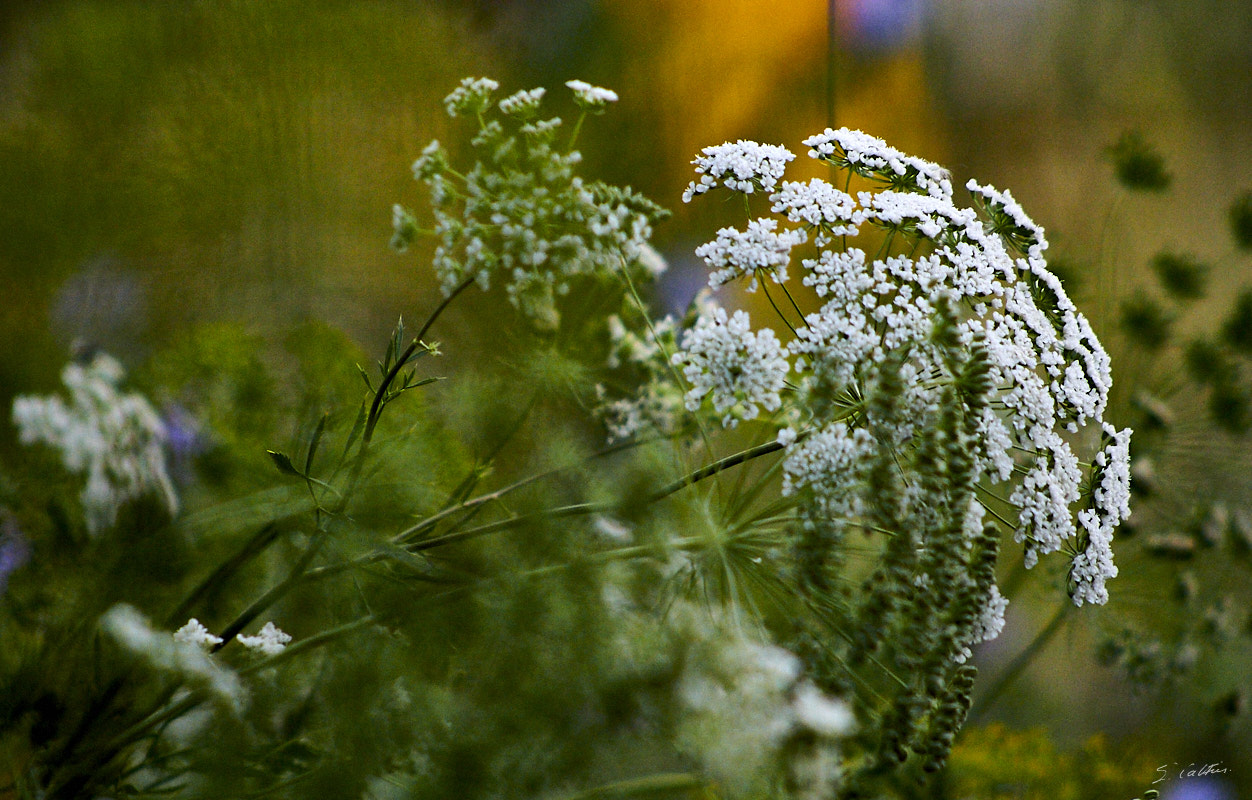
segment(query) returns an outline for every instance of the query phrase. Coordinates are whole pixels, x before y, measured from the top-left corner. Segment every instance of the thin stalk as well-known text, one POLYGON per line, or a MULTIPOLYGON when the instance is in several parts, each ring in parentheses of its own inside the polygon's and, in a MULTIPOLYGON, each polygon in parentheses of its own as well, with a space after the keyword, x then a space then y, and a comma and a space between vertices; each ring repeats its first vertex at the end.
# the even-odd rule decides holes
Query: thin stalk
POLYGON ((782 312, 773 298, 765 281, 761 279, 760 284, 770 304, 778 316, 795 337, 799 338, 795 329, 782 312))
POLYGON ((802 322, 806 319, 805 315, 798 305, 792 294, 790 292, 785 283, 781 284, 782 290, 801 320, 802 322))
POLYGON ((528 514, 521 515, 428 539, 413 543, 407 546, 408 551, 415 553, 513 527, 536 519, 565 517, 599 513, 612 510, 613 506, 602 503, 580 503, 528 514))
POLYGON ((969 719, 973 720, 983 715, 996 702, 1006 689, 1024 670, 1061 628, 1067 617, 1075 607, 1072 603, 1064 602, 1057 610, 1047 624, 1026 647, 998 677, 996 681, 986 693, 980 697, 978 703, 969 715, 969 719))
MULTIPOLYGON (((686 391, 687 385, 680 372, 673 363, 673 354, 665 351, 657 334, 650 315, 637 290, 629 272, 628 265, 623 257, 621 261, 621 272, 631 295, 639 312, 643 317, 652 339, 662 351, 666 365, 675 381, 676 385, 686 391)), ((707 428, 697 415, 693 415, 703 444, 710 458, 714 453, 707 428)), ((716 488, 720 496, 722 486, 718 482, 716 488)))
POLYGON ((663 488, 649 497, 649 501, 655 501, 663 498, 697 482, 711 476, 755 458, 784 449, 783 445, 775 440, 723 458, 692 472, 663 488))
POLYGON ((532 483, 574 469, 586 466, 587 461, 604 457, 645 444, 650 443, 656 439, 645 439, 625 442, 608 447, 591 455, 588 459, 567 466, 557 467, 519 480, 507 486, 448 507, 395 534, 389 541, 393 544, 402 544, 416 536, 431 529, 440 522, 457 513, 473 509, 487 503, 496 501, 511 493, 532 483))
MULTIPOLYGON (((612 511, 616 506, 605 503, 579 503, 538 512, 521 515, 428 539, 408 544, 405 549, 415 553, 510 528, 537 519, 577 516, 612 511)), ((780 443, 773 441, 733 454, 692 472, 663 488, 649 497, 647 502, 655 502, 699 481, 755 458, 784 449, 780 443)))
POLYGON ((216 587, 268 548, 273 542, 277 541, 280 531, 277 525, 271 523, 265 526, 232 557, 223 563, 192 590, 173 612, 167 617, 166 626, 172 628, 181 624, 198 601, 216 587))
POLYGON ((378 388, 370 409, 363 434, 359 457, 366 452, 381 414, 387 391, 421 344, 425 335, 442 313, 458 295, 474 282, 475 276, 471 275, 466 278, 436 307, 402 355, 398 357, 378 388))
POLYGON ((570 137, 567 149, 567 154, 573 151, 576 142, 580 132, 583 123, 587 116, 587 111, 582 111, 576 122, 570 137))
POLYGON ((606 800, 610 798, 621 798, 651 796, 669 796, 676 792, 686 791, 690 792, 705 787, 706 783, 701 776, 690 773, 665 773, 631 779, 604 785, 572 794, 563 796, 560 800, 606 800))
POLYGON ((279 653, 260 662, 238 670, 239 676, 246 676, 289 660, 307 651, 317 648, 374 623, 375 619, 373 614, 368 614, 358 619, 301 640, 286 647, 279 653))
POLYGON ((212 647, 211 652, 216 652, 231 642, 238 633, 258 616, 275 603, 293 587, 302 580, 308 567, 327 538, 326 530, 319 530, 314 535, 313 539, 287 577, 256 600, 221 632, 222 641, 212 647))
POLYGON ((837 114, 837 62, 836 57, 838 40, 837 11, 837 0, 828 0, 827 15, 827 35, 826 80, 827 87, 826 98, 827 104, 826 113, 827 127, 833 130, 836 126, 837 114))

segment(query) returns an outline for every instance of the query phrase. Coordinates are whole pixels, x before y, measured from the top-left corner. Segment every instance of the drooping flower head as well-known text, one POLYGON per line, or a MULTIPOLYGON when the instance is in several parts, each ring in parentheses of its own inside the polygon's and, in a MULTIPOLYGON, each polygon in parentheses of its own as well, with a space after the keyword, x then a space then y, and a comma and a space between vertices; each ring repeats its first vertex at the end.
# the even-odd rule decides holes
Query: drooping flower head
MULTIPOLYGON (((1105 602, 1104 581, 1116 575, 1110 548, 1113 528, 1127 517, 1128 431, 1118 431, 1102 420, 1111 384, 1109 357, 1044 260, 1046 236, 1009 193, 969 181, 972 208, 956 205, 949 172, 859 131, 829 130, 805 140, 810 156, 872 181, 878 188, 851 195, 818 178, 802 184, 782 180, 791 153, 782 148, 745 141, 705 149, 695 162, 698 178, 684 193, 685 202, 718 186, 747 195, 769 192, 770 210, 798 227, 781 230, 775 217, 753 218, 744 231, 728 227, 696 251, 711 268, 710 287, 748 276, 751 290, 761 274, 785 285, 797 246, 811 239, 817 251, 799 260, 801 280, 823 303, 789 325, 795 331, 783 354, 798 377, 794 394, 783 393, 807 420, 806 427, 787 427, 786 490, 810 492, 822 511, 857 516, 856 494, 865 490, 866 473, 850 466, 876 448, 891 447, 929 470, 920 440, 938 427, 968 450, 968 467, 959 448, 949 447, 966 475, 951 488, 967 495, 978 480, 1006 485, 998 515, 1012 514, 1028 567, 1046 553, 1068 548, 1073 556, 1071 580, 1074 602, 1105 602), (1095 478, 1078 457, 1082 432, 1093 424, 1108 443, 1094 458, 1095 478), (869 402, 873 394, 890 393, 891 420, 869 402), (848 244, 848 237, 873 235, 878 254, 848 244), (850 448, 859 431, 873 431, 875 447, 850 448)), ((963 521, 969 538, 980 536, 981 516, 963 521)), ((702 363, 680 351, 675 363, 702 363)), ((906 492, 903 514, 918 501, 906 492)), ((702 391, 713 372, 699 371, 702 391)), ((707 329, 690 341, 703 345, 707 329)))

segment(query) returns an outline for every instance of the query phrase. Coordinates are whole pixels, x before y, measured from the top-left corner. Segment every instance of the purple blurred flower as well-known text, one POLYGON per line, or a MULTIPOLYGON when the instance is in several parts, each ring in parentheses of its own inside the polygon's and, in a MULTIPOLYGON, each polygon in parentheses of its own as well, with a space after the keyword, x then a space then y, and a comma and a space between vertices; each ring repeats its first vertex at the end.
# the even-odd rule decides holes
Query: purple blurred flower
POLYGON ((1202 777, 1182 779, 1169 786, 1162 794, 1162 800, 1238 800, 1231 784, 1223 779, 1206 776, 1202 777))
POLYGON ((853 50, 865 52, 887 52, 915 45, 920 36, 927 0, 840 0, 838 8, 839 21, 845 44, 853 50))
POLYGON ((194 479, 194 471, 191 465, 194 459, 208 449, 208 440, 199 419, 182 405, 175 403, 170 403, 163 407, 161 416, 166 430, 166 444, 170 457, 170 465, 173 479, 180 485, 187 485, 194 479))
POLYGON ((11 514, 6 511, 0 511, 0 594, 4 593, 9 575, 26 563, 30 557, 30 545, 11 514))

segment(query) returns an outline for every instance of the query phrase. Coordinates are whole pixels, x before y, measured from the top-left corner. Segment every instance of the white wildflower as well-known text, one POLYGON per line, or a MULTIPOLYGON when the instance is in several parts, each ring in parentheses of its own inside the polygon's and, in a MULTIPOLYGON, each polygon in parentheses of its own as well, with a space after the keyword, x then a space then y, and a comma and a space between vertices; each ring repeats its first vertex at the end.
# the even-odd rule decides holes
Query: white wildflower
POLYGON ((782 347, 772 330, 768 328, 753 332, 747 312, 739 311, 728 317, 724 309, 715 306, 711 315, 705 314, 698 319, 695 326, 684 334, 682 348, 673 358, 673 363, 683 367, 683 375, 692 386, 685 398, 688 410, 697 411, 705 395, 711 395, 714 411, 723 415, 723 425, 734 427, 740 419, 750 420, 757 417, 761 407, 770 412, 778 410, 789 366, 782 347))
MULTIPOLYGON (((428 185, 434 218, 435 250, 432 262, 445 296, 470 279, 484 290, 501 283, 510 302, 541 329, 555 329, 560 326, 559 298, 566 296, 582 277, 611 274, 635 262, 653 275, 663 267, 663 261, 644 249, 651 234, 651 222, 663 210, 629 190, 586 181, 574 173, 582 155, 554 144, 554 135, 561 119, 535 120, 544 90, 524 90, 503 99, 494 107, 522 122, 516 134, 491 115, 490 93, 497 87, 494 81, 468 79, 447 99, 452 113, 481 115, 480 128, 471 141, 480 160, 463 175, 448 168, 446 154, 433 142, 414 165, 414 176, 428 185)), ((617 96, 607 90, 575 81, 569 83, 583 108, 599 108, 617 96)))
POLYGON ((464 78, 459 87, 445 97, 444 103, 447 113, 452 117, 472 115, 482 113, 488 106, 491 93, 500 87, 497 81, 486 78, 464 78))
POLYGON ((14 399, 13 418, 23 444, 45 443, 60 451, 63 464, 72 473, 87 475, 81 499, 89 532, 96 534, 114 524, 121 505, 150 493, 160 497, 171 514, 177 511, 178 501, 167 471, 164 446, 168 436, 165 426, 144 396, 119 392, 117 387, 124 374, 121 365, 109 355, 98 354, 88 366, 72 362, 63 369, 62 379, 70 394, 70 406, 57 396, 46 397, 20 396, 14 399))
POLYGON ((773 212, 785 215, 792 223, 804 223, 816 229, 815 242, 820 247, 829 244, 835 236, 855 235, 858 230, 857 225, 862 217, 854 198, 823 180, 814 178, 808 183, 784 182, 779 190, 770 197, 773 212))
POLYGON ((519 91, 499 101, 498 106, 501 112, 511 116, 526 117, 534 115, 538 110, 546 90, 542 86, 534 89, 519 91))
POLYGON ((776 232, 777 222, 771 219, 759 219, 749 222, 746 232, 730 227, 719 230, 715 241, 702 245, 694 251, 714 270, 709 279, 709 287, 715 288, 741 277, 750 277, 749 291, 755 291, 759 274, 767 274, 778 284, 786 282, 791 248, 806 241, 804 230, 796 229, 776 232))
POLYGON ((646 242, 641 242, 639 249, 639 255, 636 262, 641 265, 650 277, 657 278, 667 271, 668 265, 664 257, 654 248, 646 242))
POLYGON ((841 700, 825 696, 802 676, 802 664, 794 654, 778 646, 745 638, 742 633, 716 630, 692 613, 688 639, 694 643, 684 659, 684 668, 677 687, 680 741, 720 783, 728 796, 759 796, 775 780, 780 762, 793 777, 799 777, 804 784, 837 776, 843 764, 837 748, 838 740, 854 731, 854 721, 848 706, 841 700), (798 737, 815 745, 817 749, 796 751, 792 746, 798 737))
POLYGON ((244 636, 240 635, 236 637, 240 644, 253 651, 265 656, 273 656, 281 653, 292 639, 290 635, 278 628, 271 622, 267 622, 257 634, 252 636, 244 636))
POLYGON ((807 729, 822 736, 836 737, 847 736, 855 729, 853 712, 844 701, 826 696, 812 684, 807 682, 799 685, 795 690, 794 709, 797 721, 807 729))
POLYGON ((1005 615, 1009 600, 1001 594, 998 586, 993 584, 987 598, 973 624, 966 633, 963 644, 953 659, 958 663, 965 663, 972 655, 972 647, 978 644, 995 640, 1003 630, 1005 623, 1005 615))
POLYGON ((803 140, 804 144, 810 147, 809 157, 829 161, 842 168, 850 169, 863 176, 875 176, 900 189, 915 189, 937 198, 949 198, 953 195, 950 174, 938 165, 903 153, 888 145, 882 140, 857 130, 842 129, 834 130, 828 128, 822 133, 803 140))
POLYGON ((825 518, 844 519, 859 515, 862 509, 862 487, 870 456, 877 445, 872 435, 862 427, 850 431, 844 422, 837 422, 809 436, 801 443, 790 448, 783 465, 784 471, 782 494, 787 497, 805 486, 812 490, 817 507, 825 518))
POLYGON ((716 187, 719 183, 734 191, 751 194, 756 191, 772 192, 782 178, 787 163, 794 159, 794 155, 784 147, 772 145, 763 145, 749 140, 740 140, 735 143, 728 143, 704 148, 701 156, 692 161, 700 178, 688 186, 683 195, 683 202, 689 202, 696 195, 705 193, 716 187))
POLYGON ((580 80, 569 80, 565 85, 573 91, 576 103, 587 108, 601 108, 609 103, 617 102, 619 98, 616 92, 608 89, 592 85, 580 80))
POLYGON ((175 641, 192 644, 206 649, 222 643, 223 639, 210 633, 207 628, 196 619, 192 617, 186 624, 173 633, 173 637, 175 641))
POLYGON ((154 667, 164 671, 176 673, 190 682, 203 686, 234 710, 242 709, 246 696, 236 674, 218 664, 196 643, 179 639, 167 632, 154 630, 139 611, 127 604, 118 604, 109 609, 100 620, 101 628, 127 650, 141 657, 154 667))
POLYGON ((1114 565, 1111 546, 1114 529, 1129 516, 1129 485, 1130 481, 1129 448, 1130 429, 1119 431, 1105 423, 1104 430, 1109 442, 1095 457, 1098 482, 1092 494, 1092 506, 1079 512, 1078 522, 1086 537, 1086 547, 1074 557, 1071 567, 1070 576, 1073 586, 1073 600, 1078 607, 1085 603, 1104 604, 1108 599, 1105 581, 1118 575, 1118 568, 1114 565))
POLYGON ((426 180, 443 172, 447 166, 447 155, 438 140, 432 140, 422 151, 411 167, 415 180, 426 180))

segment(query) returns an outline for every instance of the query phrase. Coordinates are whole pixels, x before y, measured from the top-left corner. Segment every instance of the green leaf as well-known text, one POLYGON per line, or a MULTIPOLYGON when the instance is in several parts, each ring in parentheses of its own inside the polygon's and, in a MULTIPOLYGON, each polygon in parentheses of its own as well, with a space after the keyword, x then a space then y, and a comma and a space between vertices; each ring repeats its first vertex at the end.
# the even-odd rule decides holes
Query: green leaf
POLYGON ((294 467, 290 457, 286 454, 281 452, 270 450, 266 450, 268 454, 281 473, 303 478, 305 476, 294 467))
POLYGON ((359 407, 358 414, 352 428, 349 433, 344 446, 343 457, 346 458, 357 438, 362 434, 367 418, 367 403, 363 401, 359 407))
POLYGON ((328 420, 329 412, 322 415, 312 435, 304 467, 304 473, 307 475, 311 470, 314 459, 328 420))

